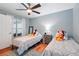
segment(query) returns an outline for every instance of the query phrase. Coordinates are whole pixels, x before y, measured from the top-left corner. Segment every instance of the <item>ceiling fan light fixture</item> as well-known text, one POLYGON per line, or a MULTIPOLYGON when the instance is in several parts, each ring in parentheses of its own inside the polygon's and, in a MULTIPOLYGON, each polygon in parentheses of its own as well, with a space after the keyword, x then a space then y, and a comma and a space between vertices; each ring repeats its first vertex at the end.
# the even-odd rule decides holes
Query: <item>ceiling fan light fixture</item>
POLYGON ((27 12, 30 13, 33 11, 31 9, 27 9, 27 12))
POLYGON ((31 4, 29 3, 27 3, 27 5, 23 3, 20 4, 22 5, 26 8, 22 9, 17 9, 15 10, 20 10, 20 11, 24 10, 27 11, 28 15, 29 15, 33 12, 39 14, 40 14, 40 12, 33 10, 42 6, 39 4, 37 4, 31 7, 31 4))

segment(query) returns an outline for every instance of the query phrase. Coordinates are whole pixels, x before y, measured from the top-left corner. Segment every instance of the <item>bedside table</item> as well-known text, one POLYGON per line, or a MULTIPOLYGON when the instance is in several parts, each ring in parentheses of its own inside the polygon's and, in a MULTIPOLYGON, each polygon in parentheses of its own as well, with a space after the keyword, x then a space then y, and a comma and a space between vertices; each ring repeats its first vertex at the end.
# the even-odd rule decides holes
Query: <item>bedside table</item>
POLYGON ((49 44, 49 43, 52 39, 52 35, 45 35, 44 37, 43 35, 42 42, 43 43, 49 44))

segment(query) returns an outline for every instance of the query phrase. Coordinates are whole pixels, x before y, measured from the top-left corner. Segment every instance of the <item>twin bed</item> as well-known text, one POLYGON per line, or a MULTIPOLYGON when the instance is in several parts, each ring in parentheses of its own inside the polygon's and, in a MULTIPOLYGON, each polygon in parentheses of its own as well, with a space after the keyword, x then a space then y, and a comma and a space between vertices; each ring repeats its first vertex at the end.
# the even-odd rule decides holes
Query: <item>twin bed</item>
POLYGON ((75 39, 70 38, 67 40, 66 40, 59 42, 55 40, 57 39, 53 38, 51 42, 49 44, 45 49, 42 54, 44 56, 79 56, 79 44, 78 44, 73 40, 75 39))
POLYGON ((40 41, 42 37, 42 36, 39 32, 39 34, 34 36, 30 34, 30 35, 19 37, 18 37, 14 39, 13 40, 13 46, 14 46, 18 47, 17 52, 20 56, 25 50, 26 50, 30 47, 39 42, 40 42, 40 41))

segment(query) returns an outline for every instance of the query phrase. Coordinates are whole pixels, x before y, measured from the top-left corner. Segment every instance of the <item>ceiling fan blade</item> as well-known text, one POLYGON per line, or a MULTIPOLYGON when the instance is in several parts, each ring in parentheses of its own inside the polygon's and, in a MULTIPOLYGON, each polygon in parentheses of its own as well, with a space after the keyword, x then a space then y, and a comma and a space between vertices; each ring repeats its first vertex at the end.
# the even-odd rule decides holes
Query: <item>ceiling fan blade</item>
POLYGON ((18 10, 28 10, 26 9, 15 9, 18 10))
POLYGON ((39 7, 42 7, 40 6, 42 5, 38 4, 34 6, 30 9, 35 9, 39 7))
POLYGON ((23 3, 21 3, 24 7, 28 9, 28 7, 23 3))
POLYGON ((27 14, 30 15, 30 13, 27 14))
POLYGON ((32 12, 34 12, 38 14, 39 14, 41 13, 33 10, 32 12))

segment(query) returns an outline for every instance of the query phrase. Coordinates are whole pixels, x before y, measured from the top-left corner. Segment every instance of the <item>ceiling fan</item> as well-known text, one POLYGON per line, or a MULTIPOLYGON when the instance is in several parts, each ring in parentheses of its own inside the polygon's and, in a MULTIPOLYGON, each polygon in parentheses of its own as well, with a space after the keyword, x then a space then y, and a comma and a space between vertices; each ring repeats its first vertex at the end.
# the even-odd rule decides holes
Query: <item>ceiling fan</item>
POLYGON ((28 13, 29 16, 31 14, 31 12, 33 12, 38 14, 40 14, 40 12, 36 11, 34 9, 38 8, 42 6, 40 4, 38 4, 32 7, 32 8, 30 3, 27 3, 27 5, 23 3, 20 4, 23 5, 25 7, 25 9, 16 9, 16 10, 21 10, 22 11, 22 10, 26 10, 28 13), (28 5, 28 6, 27 5, 28 5))

